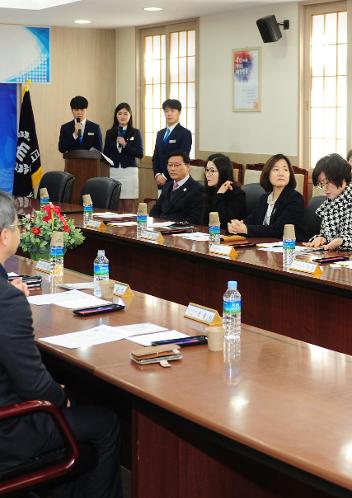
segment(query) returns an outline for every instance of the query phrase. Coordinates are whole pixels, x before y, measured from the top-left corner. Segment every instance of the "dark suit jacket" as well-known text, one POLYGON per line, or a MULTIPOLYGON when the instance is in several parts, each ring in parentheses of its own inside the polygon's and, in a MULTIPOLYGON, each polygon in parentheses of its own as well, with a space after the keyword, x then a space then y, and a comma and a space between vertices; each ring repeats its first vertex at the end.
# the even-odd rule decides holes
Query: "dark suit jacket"
POLYGON ((173 181, 166 182, 162 188, 162 192, 155 205, 150 212, 150 216, 167 219, 174 221, 188 221, 195 224, 201 224, 203 218, 204 204, 204 187, 192 178, 190 176, 186 183, 173 192, 173 181))
POLYGON ((154 175, 161 172, 169 181, 170 179, 167 169, 167 158, 169 154, 174 151, 182 151, 189 155, 190 153, 192 142, 192 136, 190 131, 182 126, 178 123, 172 131, 165 144, 163 140, 166 130, 165 128, 159 131, 157 135, 153 158, 152 157, 154 175))
POLYGON ((95 123, 88 120, 86 121, 82 143, 80 143, 79 139, 75 140, 73 136, 74 130, 75 121, 73 120, 69 122, 62 125, 60 131, 59 144, 58 148, 61 153, 65 153, 67 151, 82 149, 88 150, 93 147, 101 152, 103 148, 102 139, 102 134, 99 125, 95 123))
MULTIPOLYGON (((18 290, 7 281, 7 275, 2 266, 0 265, 0 364, 0 406, 4 406, 27 400, 47 400, 61 407, 65 406, 66 398, 65 392, 60 385, 55 382, 43 364, 34 339, 31 310, 28 302, 23 293, 18 290)), ((46 444, 54 425, 45 414, 34 414, 16 419, 3 420, 0 424, 0 470, 20 463, 27 460, 33 455, 39 453, 46 444)))
POLYGON ((208 197, 203 221, 204 225, 208 225, 209 221, 209 212, 218 212, 220 220, 221 228, 227 229, 227 224, 233 219, 243 219, 246 213, 245 192, 238 186, 234 186, 232 191, 229 190, 223 194, 217 194, 214 188, 208 188, 209 197, 208 197), (214 192, 209 192, 210 190, 214 190, 214 192))
POLYGON ((258 207, 250 215, 246 217, 244 221, 248 229, 248 235, 256 237, 273 237, 282 239, 285 224, 295 224, 296 241, 302 241, 306 240, 305 232, 303 223, 304 205, 304 201, 302 196, 299 192, 287 186, 276 201, 270 220, 270 225, 262 225, 268 207, 267 200, 269 194, 264 194, 260 199, 258 207))
POLYGON ((143 146, 141 134, 138 129, 133 129, 129 131, 128 130, 124 138, 127 142, 126 147, 122 148, 121 153, 118 151, 117 144, 117 134, 110 130, 109 129, 106 133, 104 149, 104 154, 113 160, 115 167, 119 167, 119 163, 123 168, 130 167, 137 167, 137 163, 136 158, 143 158, 143 146))

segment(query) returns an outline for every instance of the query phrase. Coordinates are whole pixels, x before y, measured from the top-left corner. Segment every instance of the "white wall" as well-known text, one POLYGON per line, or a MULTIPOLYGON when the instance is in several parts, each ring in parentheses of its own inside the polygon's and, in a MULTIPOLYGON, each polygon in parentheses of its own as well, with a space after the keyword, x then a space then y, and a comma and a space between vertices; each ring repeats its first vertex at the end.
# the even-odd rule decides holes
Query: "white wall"
POLYGON ((270 6, 217 15, 205 16, 200 18, 199 108, 199 150, 204 151, 221 151, 242 153, 271 154, 281 152, 291 156, 298 156, 298 128, 299 104, 298 100, 299 78, 299 42, 298 5, 295 3, 270 6), (232 49, 262 46, 262 112, 232 112, 232 49), (282 39, 274 43, 263 43, 256 25, 256 19, 274 13, 279 23, 284 19, 290 19, 290 29, 283 32, 282 39))
POLYGON ((137 53, 136 40, 136 32, 134 27, 116 29, 116 79, 117 83, 116 98, 116 104, 123 102, 129 103, 132 109, 134 122, 136 125, 136 57, 137 53))

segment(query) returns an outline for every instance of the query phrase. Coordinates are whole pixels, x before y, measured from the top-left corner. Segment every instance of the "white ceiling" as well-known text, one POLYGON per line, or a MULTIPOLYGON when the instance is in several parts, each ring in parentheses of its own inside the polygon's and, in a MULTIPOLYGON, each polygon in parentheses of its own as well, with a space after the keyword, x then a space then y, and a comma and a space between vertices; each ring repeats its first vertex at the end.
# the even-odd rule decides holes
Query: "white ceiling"
POLYGON ((145 25, 197 17, 204 15, 224 12, 243 8, 275 3, 282 3, 282 0, 153 0, 81 0, 74 3, 35 11, 16 9, 0 8, 0 22, 4 24, 14 24, 56 26, 79 26, 72 22, 77 19, 87 19, 93 21, 87 27, 106 28, 145 25), (163 12, 146 12, 142 9, 149 6, 163 7, 163 12))

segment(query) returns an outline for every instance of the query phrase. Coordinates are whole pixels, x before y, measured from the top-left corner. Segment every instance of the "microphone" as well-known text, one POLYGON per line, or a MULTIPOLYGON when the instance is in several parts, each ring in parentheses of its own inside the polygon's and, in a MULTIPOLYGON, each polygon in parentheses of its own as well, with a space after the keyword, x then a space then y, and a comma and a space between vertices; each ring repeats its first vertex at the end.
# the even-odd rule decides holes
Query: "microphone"
MULTIPOLYGON (((80 129, 78 129, 77 134, 78 138, 80 138, 82 134, 82 130, 80 129)), ((81 121, 81 120, 78 116, 76 119, 77 123, 80 123, 81 121)))
POLYGON ((120 126, 118 128, 118 137, 123 137, 123 128, 124 127, 120 126))

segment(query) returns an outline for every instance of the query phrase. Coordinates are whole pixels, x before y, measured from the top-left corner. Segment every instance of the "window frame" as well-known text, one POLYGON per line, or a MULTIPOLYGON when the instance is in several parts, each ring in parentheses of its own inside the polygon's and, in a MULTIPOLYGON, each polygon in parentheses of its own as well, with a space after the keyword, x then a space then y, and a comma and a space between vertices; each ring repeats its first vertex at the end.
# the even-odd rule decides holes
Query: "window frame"
MULTIPOLYGON (((175 32, 191 30, 195 31, 195 85, 195 123, 194 146, 194 153, 196 158, 199 153, 199 119, 198 106, 199 84, 199 24, 198 19, 191 19, 167 24, 148 26, 144 26, 139 29, 138 60, 137 64, 139 77, 137 79, 138 83, 137 92, 138 97, 137 106, 141 133, 144 141, 145 139, 145 119, 144 96, 144 91, 146 83, 144 75, 144 38, 147 36, 166 35, 166 99, 169 98, 170 86, 170 34, 175 32)), ((144 156, 144 162, 151 163, 152 156, 144 156)))

